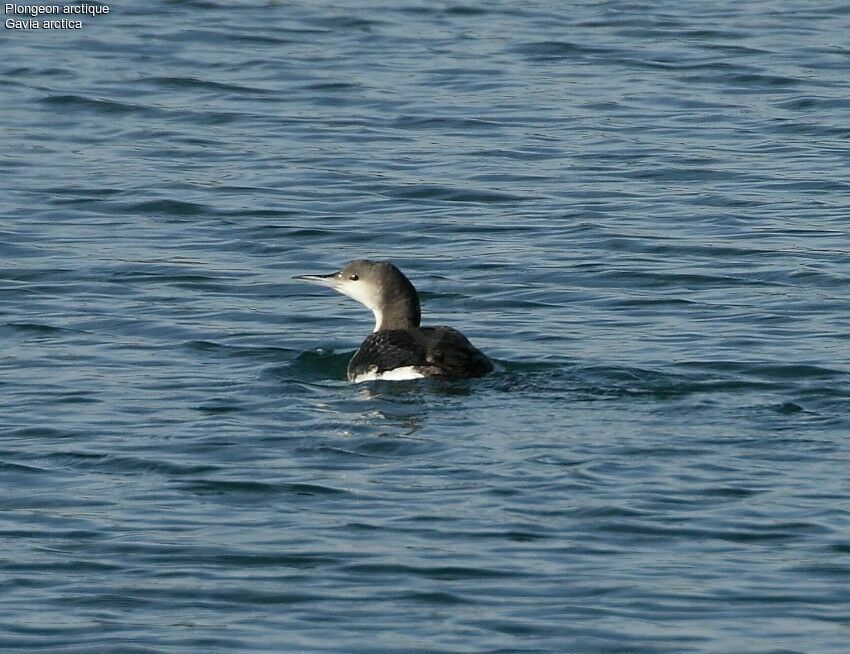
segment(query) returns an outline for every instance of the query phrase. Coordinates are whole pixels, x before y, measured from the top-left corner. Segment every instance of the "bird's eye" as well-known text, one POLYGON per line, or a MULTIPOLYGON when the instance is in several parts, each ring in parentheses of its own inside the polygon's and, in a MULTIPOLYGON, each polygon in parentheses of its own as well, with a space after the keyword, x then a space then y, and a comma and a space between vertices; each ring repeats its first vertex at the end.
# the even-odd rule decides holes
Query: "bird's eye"
POLYGON ((357 281, 359 279, 358 275, 354 274, 351 274, 349 278, 349 279, 353 281, 357 281))

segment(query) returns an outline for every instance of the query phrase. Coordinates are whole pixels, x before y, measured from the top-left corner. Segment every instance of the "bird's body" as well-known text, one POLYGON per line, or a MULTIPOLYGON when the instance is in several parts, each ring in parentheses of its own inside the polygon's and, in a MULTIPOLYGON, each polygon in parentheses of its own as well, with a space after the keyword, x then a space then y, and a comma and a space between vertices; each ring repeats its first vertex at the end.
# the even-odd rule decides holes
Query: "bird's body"
POLYGON ((302 275, 295 279, 328 286, 357 300, 372 310, 376 318, 375 330, 363 342, 349 363, 347 372, 348 380, 355 382, 374 380, 396 380, 435 376, 454 378, 470 378, 482 376, 493 369, 493 363, 458 331, 446 326, 420 327, 420 307, 417 293, 410 281, 392 263, 357 260, 350 262, 339 272, 328 275, 302 275))
POLYGON ((408 379, 431 376, 441 376, 457 378, 467 378, 481 376, 492 370, 492 363, 457 330, 443 326, 376 331, 366 338, 348 365, 348 378, 352 381, 363 381, 371 379, 408 379))

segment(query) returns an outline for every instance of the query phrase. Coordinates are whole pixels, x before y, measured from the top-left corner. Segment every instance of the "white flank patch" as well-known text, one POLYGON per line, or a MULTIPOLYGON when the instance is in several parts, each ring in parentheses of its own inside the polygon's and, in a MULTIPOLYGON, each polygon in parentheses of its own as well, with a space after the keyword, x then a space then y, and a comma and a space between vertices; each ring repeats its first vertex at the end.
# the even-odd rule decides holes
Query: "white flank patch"
POLYGON ((386 371, 380 373, 373 369, 367 371, 356 376, 352 381, 355 383, 380 380, 385 381, 400 381, 416 379, 425 377, 416 366, 405 366, 386 371))

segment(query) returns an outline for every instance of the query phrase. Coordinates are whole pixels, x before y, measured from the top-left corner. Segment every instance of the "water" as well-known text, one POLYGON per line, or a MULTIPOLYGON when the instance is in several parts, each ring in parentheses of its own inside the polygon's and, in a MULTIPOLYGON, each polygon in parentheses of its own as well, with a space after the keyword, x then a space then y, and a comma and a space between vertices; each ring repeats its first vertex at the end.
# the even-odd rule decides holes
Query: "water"
POLYGON ((231 3, 214 1, 123 3, 78 31, 3 31, 0 284, 0 543, 0 650, 29 652, 846 652, 850 633, 850 410, 850 247, 850 83, 850 10, 838 2, 600 3, 231 3), (370 313, 347 299, 291 280, 294 274, 326 272, 362 255, 395 260, 421 290, 426 322, 456 325, 500 365, 483 380, 348 384, 345 363, 373 324, 370 313))

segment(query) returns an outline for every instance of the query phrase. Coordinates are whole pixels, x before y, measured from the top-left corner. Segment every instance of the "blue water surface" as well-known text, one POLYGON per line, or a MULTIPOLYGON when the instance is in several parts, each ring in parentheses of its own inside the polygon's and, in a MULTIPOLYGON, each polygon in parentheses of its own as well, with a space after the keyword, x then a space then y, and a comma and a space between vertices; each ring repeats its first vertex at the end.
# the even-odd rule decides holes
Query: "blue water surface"
POLYGON ((845 2, 589 2, 387 1, 236 2, 120 2, 75 30, 3 30, 0 99, 0 650, 6 652, 359 652, 365 653, 768 652, 846 653, 850 634, 850 10, 845 2), (329 272, 358 257, 392 259, 421 291, 425 323, 454 325, 497 361, 498 371, 479 380, 349 384, 345 363, 373 325, 370 313, 347 298, 293 281, 294 274, 329 272))

